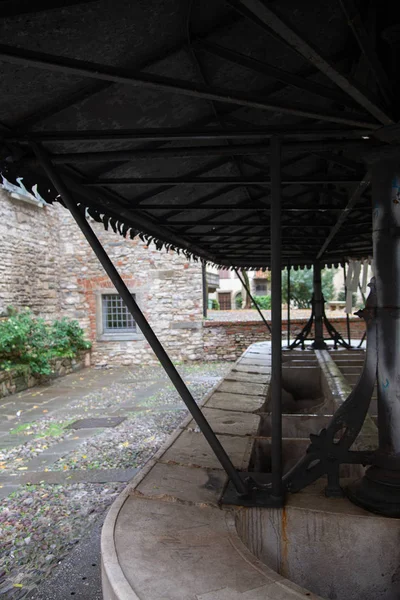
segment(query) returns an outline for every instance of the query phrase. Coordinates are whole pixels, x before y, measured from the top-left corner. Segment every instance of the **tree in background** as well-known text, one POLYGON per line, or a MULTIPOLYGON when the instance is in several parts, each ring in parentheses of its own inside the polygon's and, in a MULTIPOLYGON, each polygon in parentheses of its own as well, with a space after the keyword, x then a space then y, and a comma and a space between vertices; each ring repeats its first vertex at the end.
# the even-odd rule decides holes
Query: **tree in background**
MULTIPOLYGON (((242 298, 244 295, 245 301, 245 303, 243 307, 245 309, 250 309, 251 307, 251 299, 249 295, 247 293, 244 287, 242 287, 242 298)), ((247 271, 243 270, 242 271, 242 276, 245 283, 248 289, 250 290, 250 282, 249 277, 247 271)))
MULTIPOLYGON (((290 274, 290 299, 296 308, 306 308, 310 307, 313 293, 313 269, 309 269, 297 270, 291 269, 290 274)), ((336 270, 326 268, 321 271, 322 291, 325 301, 329 301, 333 298, 334 290, 333 280, 336 270)), ((287 298, 287 291, 288 273, 286 268, 282 273, 282 301, 285 302, 287 298)))

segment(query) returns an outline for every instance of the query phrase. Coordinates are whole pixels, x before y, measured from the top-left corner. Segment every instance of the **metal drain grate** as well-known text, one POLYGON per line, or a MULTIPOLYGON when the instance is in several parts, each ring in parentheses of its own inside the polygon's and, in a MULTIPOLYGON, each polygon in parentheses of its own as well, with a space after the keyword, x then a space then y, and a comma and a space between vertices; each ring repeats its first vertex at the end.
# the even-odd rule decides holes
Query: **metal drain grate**
POLYGON ((67 426, 66 429, 76 429, 95 428, 116 427, 126 419, 126 417, 101 417, 97 418, 90 418, 80 419, 67 426))

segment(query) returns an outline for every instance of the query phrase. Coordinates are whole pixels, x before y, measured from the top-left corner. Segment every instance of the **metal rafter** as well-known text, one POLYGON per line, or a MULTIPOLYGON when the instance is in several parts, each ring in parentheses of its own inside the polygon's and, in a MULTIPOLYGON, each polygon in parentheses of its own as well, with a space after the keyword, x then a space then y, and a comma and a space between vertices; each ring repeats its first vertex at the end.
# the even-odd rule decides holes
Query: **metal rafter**
MULTIPOLYGON (((137 159, 158 158, 175 158, 221 156, 271 155, 270 145, 262 144, 232 144, 228 145, 219 145, 190 147, 175 147, 152 149, 139 149, 104 151, 52 154, 51 159, 53 164, 65 164, 76 163, 85 164, 101 162, 110 162, 131 161, 137 159)), ((348 149, 361 152, 369 150, 371 146, 369 142, 358 140, 350 140, 346 142, 332 141, 321 141, 293 142, 285 146, 285 153, 312 152, 322 152, 328 149, 348 149)), ((37 159, 26 157, 23 162, 28 165, 37 164, 37 159)))
MULTIPOLYGON (((240 186, 253 184, 252 185, 271 186, 271 178, 265 177, 190 177, 182 177, 164 177, 160 178, 150 177, 101 178, 95 179, 88 178, 82 183, 86 186, 95 187, 114 185, 124 186, 129 185, 215 185, 235 185, 240 186)), ((320 184, 339 184, 337 185, 356 183, 360 182, 358 177, 351 177, 335 176, 304 177, 285 177, 282 181, 282 185, 301 185, 305 184, 309 185, 320 184)))
POLYGON ((313 94, 331 101, 335 101, 346 106, 354 106, 354 101, 347 95, 337 90, 293 74, 259 60, 249 57, 238 52, 207 40, 201 39, 196 42, 195 46, 209 53, 246 68, 273 78, 289 86, 292 86, 305 92, 313 94))
MULTIPOLYGON (((379 86, 383 96, 388 106, 392 106, 393 102, 393 91, 388 76, 381 63, 371 40, 371 36, 367 31, 361 18, 360 13, 356 6, 354 0, 338 0, 346 17, 349 26, 352 30, 355 38, 379 86)), ((375 9, 377 3, 372 3, 375 9)))
POLYGON ((14 17, 23 14, 40 12, 72 6, 86 4, 98 1, 96 0, 34 0, 36 1, 28 0, 2 0, 0 7, 0 17, 3 19, 9 17, 14 17))
POLYGON ((261 0, 227 0, 228 4, 236 9, 245 8, 245 16, 253 15, 257 20, 259 24, 264 24, 268 33, 272 31, 280 37, 285 43, 294 49, 343 90, 347 94, 379 121, 384 125, 389 125, 394 123, 393 119, 387 111, 383 109, 367 90, 363 90, 359 84, 352 81, 346 76, 341 73, 330 61, 322 57, 318 50, 316 49, 301 35, 275 11, 271 9, 271 7, 261 0))
POLYGON ((113 141, 128 142, 149 142, 204 141, 218 141, 223 139, 238 140, 252 140, 269 139, 274 135, 293 138, 299 137, 303 139, 307 136, 314 138, 331 138, 350 139, 355 138, 359 139, 363 135, 373 134, 373 129, 346 129, 335 126, 322 127, 318 125, 305 126, 288 124, 284 126, 271 125, 267 127, 255 127, 249 123, 246 128, 243 122, 241 127, 223 129, 213 126, 198 128, 191 126, 184 128, 110 129, 98 130, 69 130, 34 132, 23 132, 19 133, 12 129, 10 133, 1 134, 4 141, 28 144, 32 141, 47 143, 51 142, 64 143, 91 142, 109 142, 113 141))
POLYGON ((326 240, 319 251, 317 255, 317 259, 320 259, 335 236, 346 220, 349 214, 354 208, 356 204, 366 189, 370 186, 371 180, 371 171, 368 171, 361 182, 359 182, 357 186, 352 193, 347 205, 343 210, 336 223, 333 227, 328 235, 326 240))
MULTIPOLYGON (((74 76, 84 77, 112 82, 162 92, 185 95, 199 99, 210 100, 267 111, 300 116, 308 118, 340 123, 363 128, 377 128, 376 124, 352 113, 347 114, 339 112, 311 109, 307 106, 278 104, 266 102, 262 99, 256 99, 252 96, 234 91, 214 89, 203 85, 165 77, 133 72, 129 69, 117 68, 105 65, 47 54, 0 44, 0 59, 8 62, 74 76)), ((393 121, 385 121, 386 125, 393 121)))

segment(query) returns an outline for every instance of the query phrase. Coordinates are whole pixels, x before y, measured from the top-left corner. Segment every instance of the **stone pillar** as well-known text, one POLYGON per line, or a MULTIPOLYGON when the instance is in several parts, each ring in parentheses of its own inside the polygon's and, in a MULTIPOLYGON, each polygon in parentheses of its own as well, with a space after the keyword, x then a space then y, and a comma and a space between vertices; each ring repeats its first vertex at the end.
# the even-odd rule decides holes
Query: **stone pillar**
POLYGON ((323 338, 323 306, 324 302, 322 293, 321 272, 321 267, 320 263, 316 261, 313 266, 313 286, 314 318, 315 336, 313 347, 315 349, 324 349, 327 347, 323 338))
POLYGON ((379 449, 373 464, 362 479, 349 486, 349 496, 351 500, 369 510, 390 516, 400 517, 400 160, 382 159, 373 165, 372 175, 373 217, 373 249, 377 304, 377 374, 379 449))

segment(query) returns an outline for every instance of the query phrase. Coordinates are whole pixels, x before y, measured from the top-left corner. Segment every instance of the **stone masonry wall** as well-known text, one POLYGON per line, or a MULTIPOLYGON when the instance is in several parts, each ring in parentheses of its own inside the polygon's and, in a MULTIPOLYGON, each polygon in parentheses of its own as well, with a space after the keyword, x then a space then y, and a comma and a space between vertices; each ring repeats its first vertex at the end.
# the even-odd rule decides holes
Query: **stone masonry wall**
MULTIPOLYGON (((140 239, 125 239, 111 231, 105 231, 102 225, 91 220, 91 225, 131 291, 135 295, 140 307, 172 359, 178 361, 202 359, 202 278, 200 264, 186 259, 173 252, 158 251, 151 244, 148 248, 140 239)), ((98 297, 102 293, 115 293, 112 285, 85 239, 67 211, 59 205, 58 210, 60 222, 59 235, 61 261, 60 278, 61 298, 64 314, 79 320, 93 343, 92 362, 98 365, 120 365, 157 363, 157 359, 145 339, 105 341, 98 341, 99 303, 98 297)))
POLYGON ((7 192, 0 188, 0 313, 4 311, 9 304, 21 308, 28 305, 36 314, 48 319, 55 318, 61 309, 59 283, 59 268, 58 221, 57 214, 53 207, 42 207, 14 198, 7 192))
MULTIPOLYGON (((264 324, 260 321, 248 321, 236 322, 218 321, 204 321, 203 337, 204 353, 204 360, 236 360, 253 343, 272 339, 264 324)), ((365 330, 365 326, 364 321, 358 318, 350 318, 350 329, 352 340, 360 340, 365 330)), ((347 342, 347 324, 345 316, 344 318, 332 318, 331 321, 334 326, 347 342)), ((305 319, 298 319, 291 321, 290 329, 292 340, 302 329, 308 320, 305 319)), ((287 321, 282 321, 282 336, 283 342, 286 342, 287 329, 287 321)), ((327 331, 324 326, 324 336, 328 337, 327 331)))
MULTIPOLYGON (((133 340, 105 339, 99 329, 101 301, 101 293, 115 293, 111 283, 68 211, 58 204, 43 208, 10 197, 8 193, 0 190, 0 312, 9 304, 19 307, 28 306, 37 314, 48 319, 65 316, 78 320, 93 344, 92 364, 104 365, 157 364, 157 360, 150 347, 140 334, 133 340)), ((91 220, 91 224, 162 343, 174 361, 199 360, 236 360, 250 344, 270 338, 261 321, 247 322, 202 321, 202 277, 200 264, 172 252, 158 251, 153 246, 147 247, 138 239, 125 239, 111 231, 105 231, 102 225, 91 220)), ((364 331, 364 323, 358 319, 351 319, 351 336, 360 340, 364 331)), ((346 318, 331 320, 342 335, 347 339, 346 318)), ((305 320, 292 320, 291 335, 295 336, 303 327, 305 320)), ((285 339, 286 321, 282 325, 282 334, 285 339)))

